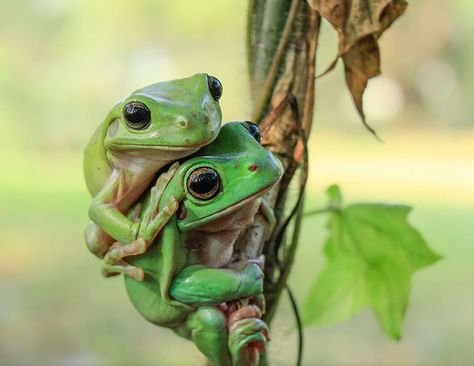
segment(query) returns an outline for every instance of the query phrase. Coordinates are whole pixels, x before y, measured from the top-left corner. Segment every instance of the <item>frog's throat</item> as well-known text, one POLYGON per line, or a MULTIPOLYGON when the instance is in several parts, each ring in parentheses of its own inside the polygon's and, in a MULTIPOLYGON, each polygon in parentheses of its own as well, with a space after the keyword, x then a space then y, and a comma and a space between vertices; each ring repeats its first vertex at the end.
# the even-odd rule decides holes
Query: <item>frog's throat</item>
POLYGON ((189 223, 183 226, 184 231, 189 231, 200 227, 201 226, 213 221, 215 219, 230 213, 239 208, 247 204, 251 201, 262 196, 267 192, 273 188, 278 182, 276 182, 271 184, 259 191, 239 202, 222 210, 216 212, 212 214, 201 218, 195 221, 189 223))
POLYGON ((162 154, 157 154, 153 149, 143 150, 139 155, 137 150, 126 150, 114 152, 108 152, 108 161, 114 169, 124 169, 136 175, 154 175, 163 167, 169 163, 176 160, 181 159, 198 151, 198 148, 187 148, 189 149, 171 150, 161 150, 162 154))

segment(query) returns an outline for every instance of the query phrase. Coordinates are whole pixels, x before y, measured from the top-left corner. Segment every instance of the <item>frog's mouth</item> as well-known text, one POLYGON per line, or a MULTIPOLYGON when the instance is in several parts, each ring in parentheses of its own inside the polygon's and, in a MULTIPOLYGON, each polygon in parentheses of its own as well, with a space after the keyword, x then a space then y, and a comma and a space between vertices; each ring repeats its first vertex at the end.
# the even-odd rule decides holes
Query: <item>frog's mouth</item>
POLYGON ((266 187, 233 205, 209 215, 201 218, 195 221, 183 225, 187 232, 188 231, 199 227, 213 221, 217 218, 219 218, 231 213, 251 202, 253 200, 257 198, 261 197, 275 186, 279 182, 277 181, 266 187))
POLYGON ((150 150, 173 151, 182 151, 197 150, 203 147, 208 145, 214 141, 218 135, 218 133, 214 133, 208 140, 199 142, 188 142, 184 141, 180 144, 175 145, 169 144, 155 144, 152 138, 145 138, 137 144, 136 140, 132 141, 125 139, 114 139, 107 141, 105 141, 106 149, 111 150, 118 150, 122 151, 133 150, 150 150))
POLYGON ((180 151, 197 150, 204 146, 208 145, 210 143, 204 143, 191 145, 181 146, 164 145, 142 144, 133 144, 121 143, 117 143, 113 146, 119 147, 123 151, 127 150, 140 149, 160 150, 175 151, 180 151))

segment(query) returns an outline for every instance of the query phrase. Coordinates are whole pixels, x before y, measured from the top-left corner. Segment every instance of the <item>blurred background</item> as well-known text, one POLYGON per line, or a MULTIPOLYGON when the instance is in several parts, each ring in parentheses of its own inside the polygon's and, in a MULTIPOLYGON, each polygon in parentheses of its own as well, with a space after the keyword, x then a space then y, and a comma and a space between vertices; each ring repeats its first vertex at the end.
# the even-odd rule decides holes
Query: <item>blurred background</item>
MULTIPOLYGON (((158 81, 187 76, 197 72, 207 72, 218 77, 224 85, 222 104, 224 121, 250 118, 244 43, 247 2, 242 0, 159 1, 28 0, 0 1, 0 165, 0 364, 121 365, 202 365, 201 356, 190 343, 143 320, 128 301, 121 278, 103 279, 99 273, 99 262, 86 249, 83 236, 90 201, 82 175, 82 151, 92 133, 114 102, 135 89, 158 81)), ((383 76, 371 81, 365 99, 368 120, 386 143, 378 143, 361 125, 345 87, 341 65, 331 74, 317 81, 316 117, 310 142, 311 164, 307 209, 325 205, 324 190, 331 183, 339 183, 347 201, 378 201, 404 203, 415 207, 410 219, 444 260, 416 274, 401 342, 387 340, 369 311, 362 312, 349 322, 329 328, 307 328, 304 364, 404 364, 472 364, 474 360, 474 249, 474 67, 474 2, 470 0, 411 0, 407 12, 381 39, 383 76)), ((306 219, 295 269, 290 281, 301 303, 323 264, 324 216, 306 219)), ((287 303, 283 302, 274 328, 271 354, 275 365, 294 365, 296 339, 287 303)), ((336 55, 336 35, 327 24, 323 24, 317 63, 321 72, 336 55)))

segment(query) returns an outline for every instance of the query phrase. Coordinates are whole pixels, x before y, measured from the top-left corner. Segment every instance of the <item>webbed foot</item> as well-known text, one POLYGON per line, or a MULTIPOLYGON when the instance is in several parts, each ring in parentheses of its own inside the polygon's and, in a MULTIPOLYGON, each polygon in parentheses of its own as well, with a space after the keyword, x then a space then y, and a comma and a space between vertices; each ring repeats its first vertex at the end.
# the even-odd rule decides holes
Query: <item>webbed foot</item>
POLYGON ((254 305, 249 305, 239 309, 230 315, 228 324, 229 328, 229 338, 228 343, 233 366, 249 366, 258 365, 260 353, 266 352, 267 342, 270 340, 268 327, 264 321, 260 319, 261 315, 260 309, 254 305))

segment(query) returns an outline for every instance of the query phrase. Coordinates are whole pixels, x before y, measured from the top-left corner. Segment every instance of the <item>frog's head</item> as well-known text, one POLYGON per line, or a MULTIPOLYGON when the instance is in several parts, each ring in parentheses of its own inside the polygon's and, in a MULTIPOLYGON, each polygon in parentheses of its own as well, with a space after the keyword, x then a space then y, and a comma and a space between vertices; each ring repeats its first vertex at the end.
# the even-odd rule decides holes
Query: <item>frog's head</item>
POLYGON ((275 185, 282 176, 283 170, 281 163, 274 155, 260 144, 260 133, 257 126, 249 122, 232 122, 226 124, 222 127, 218 136, 213 142, 200 150, 190 159, 181 165, 175 177, 179 180, 180 189, 184 196, 177 217, 179 231, 188 231, 209 223, 233 212, 244 205, 260 197, 275 185))
POLYGON ((221 122, 221 112, 219 104, 219 100, 222 94, 222 86, 219 80, 214 77, 201 73, 187 78, 162 82, 137 90, 128 97, 116 104, 106 118, 106 125, 107 131, 104 141, 104 146, 109 151, 125 152, 130 151, 155 150, 177 152, 181 151, 185 152, 194 151, 210 142, 217 136, 221 122))

